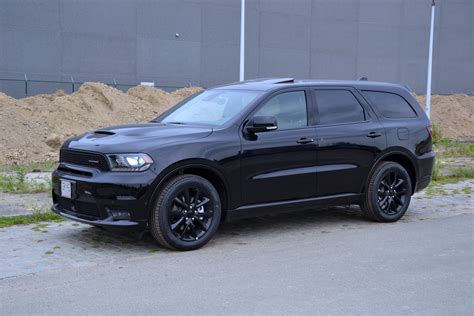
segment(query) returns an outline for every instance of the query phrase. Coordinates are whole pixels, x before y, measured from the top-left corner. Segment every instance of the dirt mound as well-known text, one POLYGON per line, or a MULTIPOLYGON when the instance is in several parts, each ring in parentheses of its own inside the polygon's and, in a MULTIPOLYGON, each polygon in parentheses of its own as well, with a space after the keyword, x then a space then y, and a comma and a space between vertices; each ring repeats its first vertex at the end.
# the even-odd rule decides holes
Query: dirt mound
MULTIPOLYGON (((470 96, 463 94, 445 95, 447 96, 435 95, 431 96, 431 119, 434 124, 440 127, 443 137, 458 140, 474 140, 474 96, 470 96)), ((426 96, 416 96, 417 100, 423 108, 425 108, 426 102, 426 96)))
MULTIPOLYGON (((139 86, 131 88, 126 93, 101 83, 84 83, 76 93, 68 95, 60 90, 53 94, 38 95, 21 99, 14 99, 0 92, 0 147, 3 151, 0 155, 0 164, 22 164, 34 162, 57 160, 58 149, 64 140, 71 136, 80 134, 86 131, 117 124, 149 121, 173 105, 195 93, 202 91, 202 88, 194 87, 179 89, 171 93, 151 87, 139 86)), ((474 140, 474 96, 458 94, 447 96, 432 96, 432 119, 441 129, 444 136, 451 139, 474 140)), ((425 96, 416 96, 421 105, 425 104, 425 96)))
POLYGON ((183 88, 171 94, 156 88, 139 86, 131 89, 126 93, 101 83, 84 83, 77 92, 67 95, 61 89, 53 94, 34 96, 16 100, 0 92, 0 147, 2 151, 0 158, 0 164, 22 164, 42 161, 57 160, 58 149, 64 140, 71 136, 80 134, 90 130, 117 124, 149 121, 182 99, 203 89, 199 88, 183 88))
POLYGON ((202 88, 198 87, 192 87, 182 88, 175 91, 171 93, 168 93, 162 90, 151 87, 145 86, 137 86, 129 89, 126 93, 149 103, 159 106, 156 110, 161 113, 173 105, 190 96, 203 90, 202 88))

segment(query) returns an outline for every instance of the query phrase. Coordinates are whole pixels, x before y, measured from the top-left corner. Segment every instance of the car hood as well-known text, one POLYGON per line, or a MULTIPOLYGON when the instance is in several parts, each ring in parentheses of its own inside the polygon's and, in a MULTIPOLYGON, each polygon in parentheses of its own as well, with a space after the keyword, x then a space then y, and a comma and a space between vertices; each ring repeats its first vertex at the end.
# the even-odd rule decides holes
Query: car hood
POLYGON ((165 124, 155 123, 144 123, 142 124, 134 124, 114 126, 93 131, 69 139, 63 144, 63 148, 94 151, 106 153, 146 152, 153 149, 157 146, 191 140, 209 136, 212 132, 212 128, 199 126, 165 124))

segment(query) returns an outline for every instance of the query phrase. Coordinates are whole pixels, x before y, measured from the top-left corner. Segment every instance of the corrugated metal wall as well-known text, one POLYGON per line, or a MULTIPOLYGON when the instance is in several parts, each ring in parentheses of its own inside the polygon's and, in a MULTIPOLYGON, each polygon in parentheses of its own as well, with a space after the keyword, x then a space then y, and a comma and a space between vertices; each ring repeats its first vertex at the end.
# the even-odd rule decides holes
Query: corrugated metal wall
MULTIPOLYGON (((127 82, 152 81, 161 85, 196 85, 209 86, 238 80, 239 64, 240 0, 171 0, 167 1, 97 0, 58 0, 40 1, 0 0, 0 77, 23 78, 23 73, 27 73, 30 79, 70 80, 72 74, 76 81, 91 80, 127 82)), ((246 47, 246 77, 293 76, 299 78, 332 79, 355 79, 363 75, 375 80, 405 83, 421 94, 425 92, 431 0, 247 0, 246 47)), ((433 92, 445 94, 455 92, 474 93, 474 0, 438 0, 436 23, 433 82, 433 92)))

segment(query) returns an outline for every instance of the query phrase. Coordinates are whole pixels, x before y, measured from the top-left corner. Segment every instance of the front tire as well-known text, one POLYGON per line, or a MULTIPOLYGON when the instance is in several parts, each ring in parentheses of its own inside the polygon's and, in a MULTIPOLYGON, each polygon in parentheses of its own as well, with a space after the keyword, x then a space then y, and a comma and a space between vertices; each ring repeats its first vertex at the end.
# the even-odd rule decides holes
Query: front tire
POLYGON ((205 245, 215 234, 219 226, 221 215, 221 204, 218 192, 209 181, 201 177, 194 175, 182 175, 171 179, 164 187, 157 198, 150 217, 150 230, 152 235, 158 243, 167 248, 179 250, 190 250, 197 249, 205 245))
POLYGON ((382 162, 375 169, 368 182, 361 208, 365 217, 372 220, 380 222, 393 222, 398 220, 404 215, 408 208, 411 200, 412 185, 410 177, 407 171, 400 164, 393 162, 382 162))

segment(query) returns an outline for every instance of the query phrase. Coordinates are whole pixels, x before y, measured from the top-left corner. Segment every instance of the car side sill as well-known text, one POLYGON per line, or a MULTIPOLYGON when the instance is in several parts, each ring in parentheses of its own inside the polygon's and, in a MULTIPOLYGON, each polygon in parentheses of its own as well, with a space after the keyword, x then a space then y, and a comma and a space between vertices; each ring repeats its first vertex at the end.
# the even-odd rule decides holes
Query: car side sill
POLYGON ((353 204, 358 204, 362 198, 362 194, 350 193, 342 194, 319 197, 315 197, 295 200, 290 200, 257 204, 245 205, 232 210, 227 210, 226 215, 226 221, 232 221, 245 218, 277 213, 282 212, 287 212, 305 210, 323 206, 329 206, 353 204))

